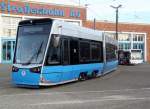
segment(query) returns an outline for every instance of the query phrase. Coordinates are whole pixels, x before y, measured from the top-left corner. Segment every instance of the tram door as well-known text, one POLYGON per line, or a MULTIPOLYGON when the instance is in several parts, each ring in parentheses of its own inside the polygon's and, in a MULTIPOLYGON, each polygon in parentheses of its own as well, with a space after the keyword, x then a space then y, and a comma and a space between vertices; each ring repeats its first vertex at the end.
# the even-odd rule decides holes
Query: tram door
POLYGON ((70 40, 70 63, 71 65, 76 64, 80 63, 79 62, 79 44, 78 40, 70 40))

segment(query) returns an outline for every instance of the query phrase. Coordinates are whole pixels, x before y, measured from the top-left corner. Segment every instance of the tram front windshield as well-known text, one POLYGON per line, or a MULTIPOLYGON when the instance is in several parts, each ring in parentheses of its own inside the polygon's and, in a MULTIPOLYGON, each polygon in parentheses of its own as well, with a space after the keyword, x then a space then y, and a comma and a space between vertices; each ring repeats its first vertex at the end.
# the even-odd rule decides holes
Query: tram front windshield
POLYGON ((17 38, 16 51, 14 59, 14 63, 17 64, 23 64, 27 65, 32 64, 42 64, 46 48, 48 40, 48 39, 50 32, 50 28, 51 28, 50 24, 40 24, 36 25, 32 25, 24 26, 20 26, 18 29, 18 34, 17 38))

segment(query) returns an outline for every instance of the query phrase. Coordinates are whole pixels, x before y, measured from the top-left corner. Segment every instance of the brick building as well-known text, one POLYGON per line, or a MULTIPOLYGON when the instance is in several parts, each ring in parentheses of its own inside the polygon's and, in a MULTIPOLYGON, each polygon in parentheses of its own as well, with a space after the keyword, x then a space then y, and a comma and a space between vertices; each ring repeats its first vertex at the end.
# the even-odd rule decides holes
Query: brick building
MULTIPOLYGON (((70 6, 64 5, 60 5, 44 3, 36 2, 30 2, 24 1, 20 2, 19 0, 0 0, 0 52, 0 63, 10 63, 12 62, 14 46, 15 44, 16 35, 17 27, 19 21, 27 19, 40 18, 46 17, 51 18, 57 19, 72 23, 78 25, 90 28, 93 28, 93 22, 87 20, 86 9, 85 7, 70 6)), ((142 55, 143 61, 150 61, 150 32, 150 25, 146 24, 138 24, 120 23, 119 26, 119 49, 127 50, 134 49, 141 49, 142 51, 142 55)), ((109 22, 97 21, 96 24, 96 29, 105 31, 106 35, 108 35, 111 37, 115 37, 115 23, 109 22)))

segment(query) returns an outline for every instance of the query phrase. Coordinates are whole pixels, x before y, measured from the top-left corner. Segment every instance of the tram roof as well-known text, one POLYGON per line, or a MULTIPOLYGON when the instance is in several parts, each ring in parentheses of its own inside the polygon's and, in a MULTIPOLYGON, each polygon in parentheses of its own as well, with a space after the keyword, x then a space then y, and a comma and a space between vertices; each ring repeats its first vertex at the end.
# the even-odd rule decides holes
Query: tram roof
MULTIPOLYGON (((103 41, 103 39, 105 32, 103 31, 95 30, 84 27, 78 26, 80 25, 71 24, 71 23, 58 20, 54 20, 54 25, 53 25, 54 27, 52 31, 55 34, 60 34, 64 35, 69 36, 80 38, 92 40, 99 41, 103 41)), ((107 43, 111 43, 112 44, 117 45, 117 40, 114 39, 105 35, 105 40, 107 43)))
POLYGON ((54 25, 54 27, 52 31, 52 32, 56 34, 60 34, 74 37, 86 39, 100 41, 104 40, 103 39, 103 32, 101 31, 93 30, 88 28, 82 27, 74 24, 70 24, 72 23, 56 20, 54 22, 55 27, 54 25))
MULTIPOLYGON (((40 23, 45 22, 52 22, 53 20, 52 31, 51 29, 52 34, 60 34, 68 36, 72 36, 73 37, 86 39, 98 41, 103 41, 104 37, 103 39, 105 33, 106 32, 102 31, 91 29, 77 25, 69 23, 71 22, 67 22, 60 20, 52 19, 48 18, 44 18, 42 19, 37 19, 25 20, 20 22, 19 25, 24 25, 28 24, 32 21, 40 23)), ((109 43, 117 45, 117 41, 112 38, 109 37, 105 35, 105 39, 106 43, 109 43)))

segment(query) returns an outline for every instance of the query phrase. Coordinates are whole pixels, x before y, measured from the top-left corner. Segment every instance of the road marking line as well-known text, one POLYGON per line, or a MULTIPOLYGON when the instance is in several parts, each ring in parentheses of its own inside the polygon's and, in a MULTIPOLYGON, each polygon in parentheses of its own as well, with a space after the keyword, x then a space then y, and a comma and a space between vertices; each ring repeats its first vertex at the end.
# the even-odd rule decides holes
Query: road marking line
POLYGON ((72 94, 85 93, 100 93, 113 92, 121 92, 126 91, 124 92, 133 91, 146 90, 150 90, 150 88, 141 88, 139 89, 126 89, 114 90, 110 90, 96 91, 73 91, 59 92, 43 92, 41 93, 42 92, 38 93, 33 92, 35 93, 30 93, 16 94, 4 95, 0 95, 0 97, 9 96, 19 96, 32 95, 47 95, 60 94, 72 94))
POLYGON ((99 99, 87 100, 76 100, 62 101, 49 102, 37 103, 33 104, 29 104, 29 105, 34 106, 49 105, 65 105, 70 104, 68 105, 72 104, 70 105, 75 104, 82 104, 86 103, 101 102, 106 102, 110 103, 107 101, 130 101, 128 100, 132 101, 135 100, 133 101, 138 100, 143 100, 141 101, 146 100, 150 100, 150 97, 141 98, 137 98, 133 97, 134 98, 130 97, 127 97, 123 98, 125 97, 117 98, 118 97, 114 98, 103 98, 103 97, 99 99))

